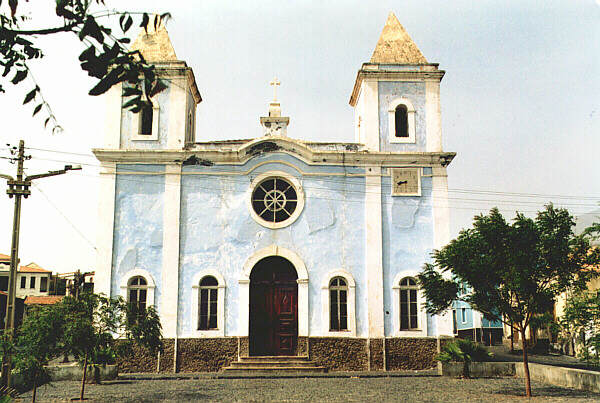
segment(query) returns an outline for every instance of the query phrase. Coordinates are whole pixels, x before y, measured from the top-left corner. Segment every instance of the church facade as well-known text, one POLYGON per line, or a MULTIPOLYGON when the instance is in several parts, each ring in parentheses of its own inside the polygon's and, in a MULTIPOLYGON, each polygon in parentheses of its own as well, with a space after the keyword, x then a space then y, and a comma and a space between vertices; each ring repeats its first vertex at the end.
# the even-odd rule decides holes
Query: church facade
POLYGON ((303 356, 331 369, 417 369, 432 366, 440 337, 452 336, 452 315, 427 315, 415 277, 434 249, 449 242, 449 218, 446 168, 456 154, 442 151, 440 96, 440 82, 444 74, 437 64, 428 63, 394 15, 390 14, 370 61, 359 69, 350 100, 355 112, 354 141, 346 143, 300 141, 301 133, 293 133, 275 96, 265 117, 260 118, 264 136, 255 139, 216 141, 195 138, 195 109, 202 100, 191 68, 177 58, 163 26, 139 37, 133 45, 153 64, 168 86, 152 98, 152 107, 135 115, 121 107, 126 100, 119 85, 108 91, 104 148, 92 150, 102 165, 96 289, 110 296, 122 296, 132 303, 156 307, 160 315, 166 348, 160 357, 132 358, 124 369, 173 371, 216 370, 241 356, 303 356))

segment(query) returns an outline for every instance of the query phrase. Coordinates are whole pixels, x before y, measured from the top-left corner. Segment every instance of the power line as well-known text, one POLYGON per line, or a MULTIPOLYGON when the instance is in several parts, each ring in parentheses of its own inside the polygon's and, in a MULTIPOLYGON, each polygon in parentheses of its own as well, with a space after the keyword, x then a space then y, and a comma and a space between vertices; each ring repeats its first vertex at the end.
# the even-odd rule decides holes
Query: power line
MULTIPOLYGON (((430 208, 446 207, 452 210, 466 210, 478 212, 491 210, 491 205, 485 201, 485 206, 477 207, 470 207, 463 205, 458 206, 450 204, 447 206, 437 204, 420 202, 417 206, 419 208, 430 208)), ((364 204, 366 200, 351 197, 345 198, 326 197, 315 195, 305 195, 305 199, 322 200, 349 203, 357 203, 364 204)), ((204 190, 209 191, 214 194, 220 194, 223 190, 223 188, 212 187, 208 186, 181 184, 181 188, 191 190, 204 190)), ((118 178, 119 181, 159 185, 168 185, 177 186, 174 184, 168 184, 163 181, 142 180, 134 178, 127 178, 125 174, 118 178)), ((498 210, 503 211, 512 212, 517 211, 525 213, 536 213, 540 210, 527 210, 516 207, 512 208, 508 208, 508 206, 500 206, 498 210)), ((98 180, 101 180, 101 175, 90 175, 82 174, 80 175, 98 180)), ((395 200, 384 200, 381 205, 388 206, 393 204, 395 200)), ((589 209, 585 210, 579 211, 576 214, 588 213, 589 209)), ((477 198, 468 202, 478 202, 477 198)), ((544 203, 539 202, 541 209, 544 203)))
POLYGON ((98 251, 96 247, 75 225, 58 207, 54 204, 41 188, 36 184, 32 183, 34 187, 38 190, 50 205, 63 217, 80 236, 97 252, 98 251))
POLYGON ((57 153, 71 155, 82 156, 94 158, 96 157, 91 153, 83 153, 69 152, 65 151, 48 149, 40 148, 26 147, 26 149, 46 152, 57 153))
MULTIPOLYGON (((530 193, 492 191, 480 189, 471 189, 447 188, 448 192, 487 195, 510 196, 536 198, 551 198, 581 200, 589 200, 593 202, 600 202, 600 197, 569 195, 530 193)), ((34 157, 34 159, 54 162, 78 164, 100 168, 99 164, 84 163, 79 161, 72 161, 34 157)), ((333 178, 321 178, 317 179, 322 182, 328 182, 340 184, 347 184, 348 177, 343 177, 343 179, 333 178)), ((246 179, 238 179, 230 177, 224 177, 220 180, 232 181, 240 183, 245 183, 246 179)), ((361 190, 345 190, 346 192, 363 194, 368 192, 361 190)), ((222 171, 215 170, 210 173, 220 177, 222 171)), ((303 188, 310 188, 318 190, 333 190, 329 188, 307 187, 303 188)), ((520 201, 521 204, 538 203, 533 201, 520 201)), ((485 201, 490 201, 507 202, 507 201, 499 199, 485 201)), ((383 187, 390 187, 391 185, 382 184, 383 187)), ((156 175, 161 175, 163 172, 157 172, 156 175)), ((425 189, 431 189, 433 188, 423 187, 425 189)), ((479 200, 484 201, 484 199, 472 199, 479 200)), ((454 199, 460 200, 459 197, 454 199)), ((472 200, 470 199, 463 199, 466 200, 472 200)), ((573 203, 568 203, 574 205, 573 203)), ((589 204, 584 205, 589 206, 589 204)))

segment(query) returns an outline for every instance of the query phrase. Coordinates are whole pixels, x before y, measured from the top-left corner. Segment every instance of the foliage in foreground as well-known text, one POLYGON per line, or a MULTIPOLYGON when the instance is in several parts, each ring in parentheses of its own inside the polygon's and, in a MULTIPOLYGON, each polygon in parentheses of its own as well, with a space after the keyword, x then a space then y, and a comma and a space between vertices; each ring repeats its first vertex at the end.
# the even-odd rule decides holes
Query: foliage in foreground
POLYGON ((141 310, 135 305, 126 303, 122 298, 108 298, 98 294, 82 293, 77 298, 66 297, 58 304, 35 308, 27 314, 19 331, 15 346, 15 363, 18 370, 33 385, 33 398, 35 399, 36 387, 46 380, 48 375, 45 367, 50 360, 66 354, 72 354, 82 363, 83 371, 80 399, 84 398, 85 385, 88 367, 92 367, 93 381, 100 383, 100 368, 115 362, 116 357, 129 351, 134 344, 147 348, 152 353, 156 353, 162 349, 162 335, 160 321, 156 310, 152 307, 141 310))
POLYGON ((38 386, 50 377, 46 368, 48 362, 60 353, 60 344, 65 318, 62 311, 59 306, 40 306, 38 307, 33 307, 28 313, 22 325, 19 329, 18 335, 15 345, 15 368, 30 385, 33 389, 33 395, 32 400, 35 401, 35 397, 38 386))
POLYGON ((462 376, 465 378, 470 378, 470 370, 469 363, 474 362, 486 361, 493 356, 484 346, 479 343, 466 339, 457 338, 451 342, 447 343, 436 357, 437 360, 443 362, 463 362, 463 369, 462 376))
POLYGON ((600 251, 591 247, 589 234, 574 235, 574 218, 565 210, 549 205, 533 219, 518 213, 510 225, 495 207, 488 215, 479 215, 474 218, 473 228, 462 230, 457 238, 440 250, 433 253, 434 264, 426 264, 418 278, 427 299, 426 307, 429 313, 438 314, 448 309, 455 300, 467 302, 490 320, 500 320, 518 330, 524 345, 523 351, 526 391, 527 396, 531 396, 526 339, 526 332, 534 318, 551 310, 556 296, 568 290, 584 289, 589 279, 598 274, 590 268, 600 263, 600 251), (458 292, 463 284, 472 292, 466 293, 458 292))
MULTIPOLYGON (((64 40, 65 33, 80 41, 84 47, 79 57, 82 69, 98 81, 88 95, 101 95, 115 84, 126 82, 130 84, 125 95, 133 97, 125 105, 136 112, 149 102, 148 98, 164 88, 164 83, 157 78, 153 65, 148 64, 138 51, 129 51, 126 46, 130 41, 126 34, 133 24, 133 17, 137 14, 141 16, 140 27, 147 30, 150 19, 148 13, 135 13, 102 9, 105 0, 56 0, 54 27, 40 26, 42 21, 47 21, 47 16, 35 15, 34 8, 19 0, 10 0, 5 2, 0 1, 0 63, 2 69, 0 80, 0 93, 5 91, 3 82, 17 85, 29 77, 31 81, 31 88, 24 98, 23 105, 33 101, 37 104, 32 112, 34 116, 44 108, 47 115, 44 125, 52 124, 53 131, 61 130, 52 111, 42 94, 40 87, 32 78, 28 64, 32 60, 42 58, 45 54, 38 44, 41 36, 49 36, 64 40), (119 30, 111 28, 104 21, 113 16, 119 16, 119 30), (143 85, 139 87, 140 79, 143 85)), ((169 18, 170 13, 154 17, 154 27, 169 18)))

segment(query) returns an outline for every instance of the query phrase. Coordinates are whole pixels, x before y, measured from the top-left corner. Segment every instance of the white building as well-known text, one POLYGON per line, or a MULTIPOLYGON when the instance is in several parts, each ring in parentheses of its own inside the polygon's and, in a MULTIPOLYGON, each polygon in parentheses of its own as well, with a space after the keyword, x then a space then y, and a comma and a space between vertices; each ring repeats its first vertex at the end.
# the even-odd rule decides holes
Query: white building
MULTIPOLYGON (((428 316, 422 306, 424 300, 414 278, 435 248, 440 248, 450 239, 446 167, 456 154, 442 151, 440 85, 444 72, 428 62, 393 14, 390 14, 370 61, 360 67, 349 100, 355 111, 354 142, 341 143, 301 141, 302 133, 295 133, 275 94, 266 116, 260 118, 264 136, 239 140, 240 133, 231 133, 231 141, 210 141, 210 132, 197 137, 195 126, 196 107, 202 100, 191 68, 177 58, 164 27, 140 36, 133 45, 154 65, 168 87, 151 99, 152 107, 134 115, 121 107, 126 102, 121 85, 113 87, 106 95, 108 105, 104 147, 93 151, 103 166, 99 218, 99 254, 95 282, 96 290, 146 306, 155 305, 160 315, 168 347, 159 364, 164 370, 215 370, 242 356, 281 355, 303 356, 332 369, 424 368, 432 365, 439 336, 452 336, 452 316, 428 316)), ((134 369, 156 369, 156 362, 140 364, 134 369)))

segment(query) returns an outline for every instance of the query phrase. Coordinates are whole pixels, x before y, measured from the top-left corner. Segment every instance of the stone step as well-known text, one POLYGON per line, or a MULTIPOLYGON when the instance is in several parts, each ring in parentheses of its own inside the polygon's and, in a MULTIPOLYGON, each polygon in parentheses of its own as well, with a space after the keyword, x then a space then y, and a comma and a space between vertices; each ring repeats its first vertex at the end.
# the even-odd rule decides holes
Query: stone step
POLYGON ((230 366, 223 368, 223 372, 246 373, 253 373, 260 372, 267 373, 277 371, 282 371, 287 373, 292 372, 326 372, 325 367, 320 367, 306 357, 292 356, 241 356, 238 361, 231 362, 230 366))
POLYGON ((240 361, 249 360, 283 360, 281 361, 288 360, 299 360, 308 361, 309 359, 308 357, 304 356, 285 356, 281 355, 283 356, 241 356, 239 357, 240 361))
POLYGON ((326 372, 326 368, 317 366, 309 367, 293 367, 271 366, 253 366, 235 367, 231 366, 223 368, 223 371, 228 373, 245 374, 265 373, 278 372, 284 372, 288 373, 293 372, 299 372, 322 373, 326 372))
POLYGON ((299 357, 295 356, 293 357, 285 356, 281 357, 273 356, 258 357, 254 356, 249 357, 247 356, 241 356, 237 362, 242 363, 280 363, 284 364, 288 363, 292 364, 295 363, 299 364, 308 363, 312 362, 306 357, 299 357))
POLYGON ((270 360, 266 361, 252 360, 248 360, 246 361, 237 361, 231 362, 231 366, 238 368, 250 366, 253 367, 307 367, 309 368, 317 366, 315 363, 308 361, 284 361, 270 360))

